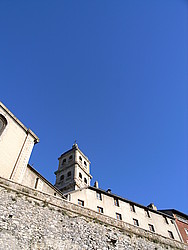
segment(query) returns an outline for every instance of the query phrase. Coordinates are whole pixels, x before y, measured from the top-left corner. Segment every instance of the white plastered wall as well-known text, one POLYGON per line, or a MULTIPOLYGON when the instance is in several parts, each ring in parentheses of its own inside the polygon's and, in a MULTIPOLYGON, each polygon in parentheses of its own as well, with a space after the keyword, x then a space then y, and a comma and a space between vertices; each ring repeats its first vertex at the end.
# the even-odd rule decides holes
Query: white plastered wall
POLYGON ((0 136, 0 176, 5 177, 3 178, 11 179, 17 182, 21 182, 31 154, 35 141, 39 139, 34 135, 32 131, 28 130, 10 111, 0 102, 0 114, 7 120, 7 124, 4 130, 0 136))

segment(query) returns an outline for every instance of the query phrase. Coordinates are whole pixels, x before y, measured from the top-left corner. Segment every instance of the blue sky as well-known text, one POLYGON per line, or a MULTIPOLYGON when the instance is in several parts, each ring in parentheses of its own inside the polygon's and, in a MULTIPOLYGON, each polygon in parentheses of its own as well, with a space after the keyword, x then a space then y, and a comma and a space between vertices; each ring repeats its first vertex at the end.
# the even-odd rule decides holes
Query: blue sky
POLYGON ((87 155, 91 162, 91 172, 93 176, 93 182, 98 179, 100 187, 104 189, 111 188, 114 193, 144 205, 154 202, 159 209, 174 208, 188 214, 188 135, 187 131, 188 123, 187 83, 188 79, 188 7, 188 2, 184 0, 126 0, 64 1, 60 0, 48 1, 10 1, 1 0, 0 5, 0 74, 1 100, 25 125, 33 130, 40 138, 40 143, 35 146, 30 162, 37 170, 54 184, 55 180, 54 172, 58 168, 58 158, 64 151, 69 150, 76 139, 81 150, 87 155))

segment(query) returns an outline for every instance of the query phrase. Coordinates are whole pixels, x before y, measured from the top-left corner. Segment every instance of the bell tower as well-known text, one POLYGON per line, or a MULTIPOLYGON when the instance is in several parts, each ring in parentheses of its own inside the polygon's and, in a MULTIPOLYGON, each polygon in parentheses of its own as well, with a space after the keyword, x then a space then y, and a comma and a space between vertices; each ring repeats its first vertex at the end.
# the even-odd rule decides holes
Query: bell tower
POLYGON ((55 173, 56 177, 56 181, 55 186, 59 189, 65 194, 71 191, 79 189, 83 187, 90 186, 90 182, 92 178, 90 174, 90 162, 89 160, 78 147, 78 146, 75 141, 72 147, 73 148, 64 153, 58 158, 59 162, 58 170, 55 173))

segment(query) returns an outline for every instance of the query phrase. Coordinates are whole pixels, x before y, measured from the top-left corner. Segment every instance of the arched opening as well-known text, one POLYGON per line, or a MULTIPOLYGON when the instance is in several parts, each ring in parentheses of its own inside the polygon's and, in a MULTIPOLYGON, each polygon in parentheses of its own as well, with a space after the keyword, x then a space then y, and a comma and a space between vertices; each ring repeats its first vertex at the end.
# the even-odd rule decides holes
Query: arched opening
POLYGON ((60 179, 61 181, 64 180, 64 175, 61 175, 60 179))
POLYGON ((70 177, 71 176, 71 172, 70 170, 67 174, 67 177, 70 177))

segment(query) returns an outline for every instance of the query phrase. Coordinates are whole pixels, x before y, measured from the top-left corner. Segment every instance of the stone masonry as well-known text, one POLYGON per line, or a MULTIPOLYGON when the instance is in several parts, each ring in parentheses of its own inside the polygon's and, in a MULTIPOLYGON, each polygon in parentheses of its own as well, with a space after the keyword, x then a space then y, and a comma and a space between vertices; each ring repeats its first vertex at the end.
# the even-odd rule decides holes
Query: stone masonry
POLYGON ((134 250, 138 250, 187 249, 186 245, 177 241, 166 238, 135 227, 121 221, 116 220, 88 209, 79 206, 57 197, 46 194, 2 178, 0 178, 0 192, 1 196, 0 203, 0 250, 19 249, 30 250, 36 250, 41 249, 48 250, 83 250, 87 249, 106 250, 110 249, 115 250, 121 250, 125 249, 134 250))

